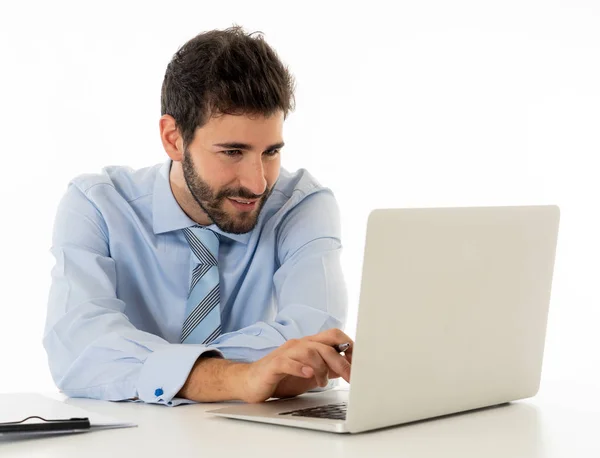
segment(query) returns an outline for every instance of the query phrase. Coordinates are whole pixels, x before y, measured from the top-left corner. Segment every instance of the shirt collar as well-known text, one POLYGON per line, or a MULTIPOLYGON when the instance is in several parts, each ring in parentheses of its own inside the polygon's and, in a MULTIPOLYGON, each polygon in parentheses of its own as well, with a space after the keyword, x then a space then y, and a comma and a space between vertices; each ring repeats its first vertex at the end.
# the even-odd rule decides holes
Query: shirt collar
MULTIPOLYGON (((156 176, 154 187, 152 207, 153 215, 153 229, 155 234, 159 234, 182 229, 198 224, 187 216, 181 208, 173 195, 170 184, 169 175, 172 162, 170 158, 160 167, 156 176)), ((227 238, 240 243, 247 244, 251 235, 251 232, 243 234, 234 234, 225 232, 218 228, 214 223, 205 227, 220 235, 227 238)))

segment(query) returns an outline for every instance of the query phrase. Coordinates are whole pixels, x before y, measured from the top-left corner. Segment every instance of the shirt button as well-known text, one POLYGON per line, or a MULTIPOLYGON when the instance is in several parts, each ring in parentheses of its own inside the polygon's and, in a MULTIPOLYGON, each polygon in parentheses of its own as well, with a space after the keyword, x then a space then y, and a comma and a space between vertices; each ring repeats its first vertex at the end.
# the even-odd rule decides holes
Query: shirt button
POLYGON ((154 394, 158 397, 163 395, 164 393, 164 392, 161 388, 157 388, 159 389, 156 389, 154 394))

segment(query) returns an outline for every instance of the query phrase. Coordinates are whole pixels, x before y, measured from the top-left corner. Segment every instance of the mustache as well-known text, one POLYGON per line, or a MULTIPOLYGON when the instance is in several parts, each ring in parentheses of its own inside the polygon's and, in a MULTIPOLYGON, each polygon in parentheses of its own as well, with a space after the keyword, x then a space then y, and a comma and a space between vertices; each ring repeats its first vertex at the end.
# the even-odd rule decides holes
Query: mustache
POLYGON ((252 199, 259 199, 269 194, 269 189, 265 190, 265 193, 258 195, 254 194, 249 190, 245 188, 240 188, 235 190, 231 189, 227 189, 220 191, 216 197, 218 199, 233 197, 235 198, 252 199))

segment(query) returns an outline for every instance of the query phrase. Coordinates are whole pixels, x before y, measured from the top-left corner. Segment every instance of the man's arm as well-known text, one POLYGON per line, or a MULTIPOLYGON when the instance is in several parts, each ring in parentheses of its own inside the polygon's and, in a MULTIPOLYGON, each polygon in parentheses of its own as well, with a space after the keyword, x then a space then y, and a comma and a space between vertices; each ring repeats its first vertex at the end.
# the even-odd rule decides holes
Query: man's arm
POLYGON ((339 212, 334 196, 329 190, 321 190, 305 198, 288 213, 278 228, 277 249, 279 267, 274 274, 273 281, 276 295, 277 313, 272 321, 256 323, 234 332, 223 334, 213 341, 210 345, 220 350, 226 359, 248 362, 256 361, 265 356, 289 340, 316 334, 324 330, 344 327, 347 314, 347 295, 340 260, 341 250, 339 212))
POLYGON ((249 402, 261 402, 273 397, 289 397, 298 395, 316 387, 326 387, 329 379, 341 377, 350 382, 351 346, 344 356, 337 353, 333 346, 348 342, 353 344, 349 337, 338 329, 331 329, 318 334, 298 339, 291 339, 266 356, 252 363, 241 363, 201 357, 196 363, 186 383, 180 392, 180 396, 197 401, 222 401, 234 399, 249 402))
MULTIPOLYGON (((273 321, 257 323, 237 331, 221 335, 210 345, 219 349, 227 360, 250 362, 261 361, 269 355, 276 354, 279 348, 291 340, 302 339, 309 336, 309 340, 320 340, 314 336, 330 329, 338 329, 336 344, 350 339, 338 330, 345 324, 347 309, 347 296, 340 263, 341 250, 339 212, 335 199, 330 191, 324 190, 307 197, 289 213, 279 227, 277 244, 280 267, 275 273, 274 280, 278 308, 278 312, 273 321)), ((197 365, 190 375, 188 382, 181 393, 183 397, 199 400, 204 399, 198 390, 185 388, 200 387, 201 381, 211 378, 207 374, 209 367, 224 368, 227 362, 205 361, 197 365)), ((316 379, 304 391, 320 386, 316 379)), ((234 373, 240 374, 243 367, 234 367, 234 373)), ((331 350, 320 347, 323 352, 331 350)), ((350 352, 346 361, 351 358, 350 352)), ((332 342, 330 338, 324 342, 332 342)), ((265 368, 265 374, 270 370, 265 368)))
POLYGON ((49 364, 55 383, 67 395, 73 397, 86 397, 109 400, 139 399, 145 402, 174 405, 187 401, 173 398, 184 384, 198 357, 208 351, 215 355, 220 355, 217 349, 200 345, 171 344, 159 337, 135 328, 123 312, 126 304, 116 296, 116 266, 109 253, 108 230, 100 213, 76 185, 70 185, 58 208, 54 229, 52 252, 56 260, 52 273, 52 280, 43 342, 48 355, 49 364))

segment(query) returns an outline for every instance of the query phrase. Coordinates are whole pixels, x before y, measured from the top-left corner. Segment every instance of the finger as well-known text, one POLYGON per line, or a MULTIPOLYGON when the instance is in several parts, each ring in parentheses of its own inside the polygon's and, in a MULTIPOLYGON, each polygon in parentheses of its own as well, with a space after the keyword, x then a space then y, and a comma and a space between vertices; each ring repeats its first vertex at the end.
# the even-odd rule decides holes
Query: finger
POLYGON ((305 338, 314 342, 318 342, 323 344, 332 346, 337 345, 344 343, 348 343, 351 345, 343 353, 348 363, 351 364, 353 355, 354 342, 349 336, 339 329, 330 329, 321 333, 305 338))
POLYGON ((327 364, 320 355, 318 349, 314 348, 318 344, 306 341, 290 349, 287 355, 291 358, 304 364, 312 368, 314 376, 319 386, 323 387, 327 385, 329 368, 327 364))
POLYGON ((351 364, 352 362, 353 351, 354 347, 354 343, 352 343, 350 347, 346 350, 344 351, 344 355, 347 361, 351 364))
POLYGON ((320 343, 331 346, 338 345, 346 343, 350 343, 350 348, 344 352, 352 351, 351 350, 354 344, 353 340, 349 336, 339 329, 330 329, 317 334, 306 337, 307 340, 320 343))
POLYGON ((334 371, 330 369, 329 372, 328 377, 330 380, 340 378, 340 375, 338 374, 334 371))
POLYGON ((281 356, 273 361, 274 365, 273 369, 277 375, 290 375, 303 378, 310 378, 314 376, 314 372, 313 368, 308 365, 303 363, 288 356, 281 356))
POLYGON ((346 382, 350 382, 351 365, 346 358, 335 351, 331 346, 318 343, 315 342, 314 344, 321 357, 328 367, 328 369, 340 375, 346 382))

